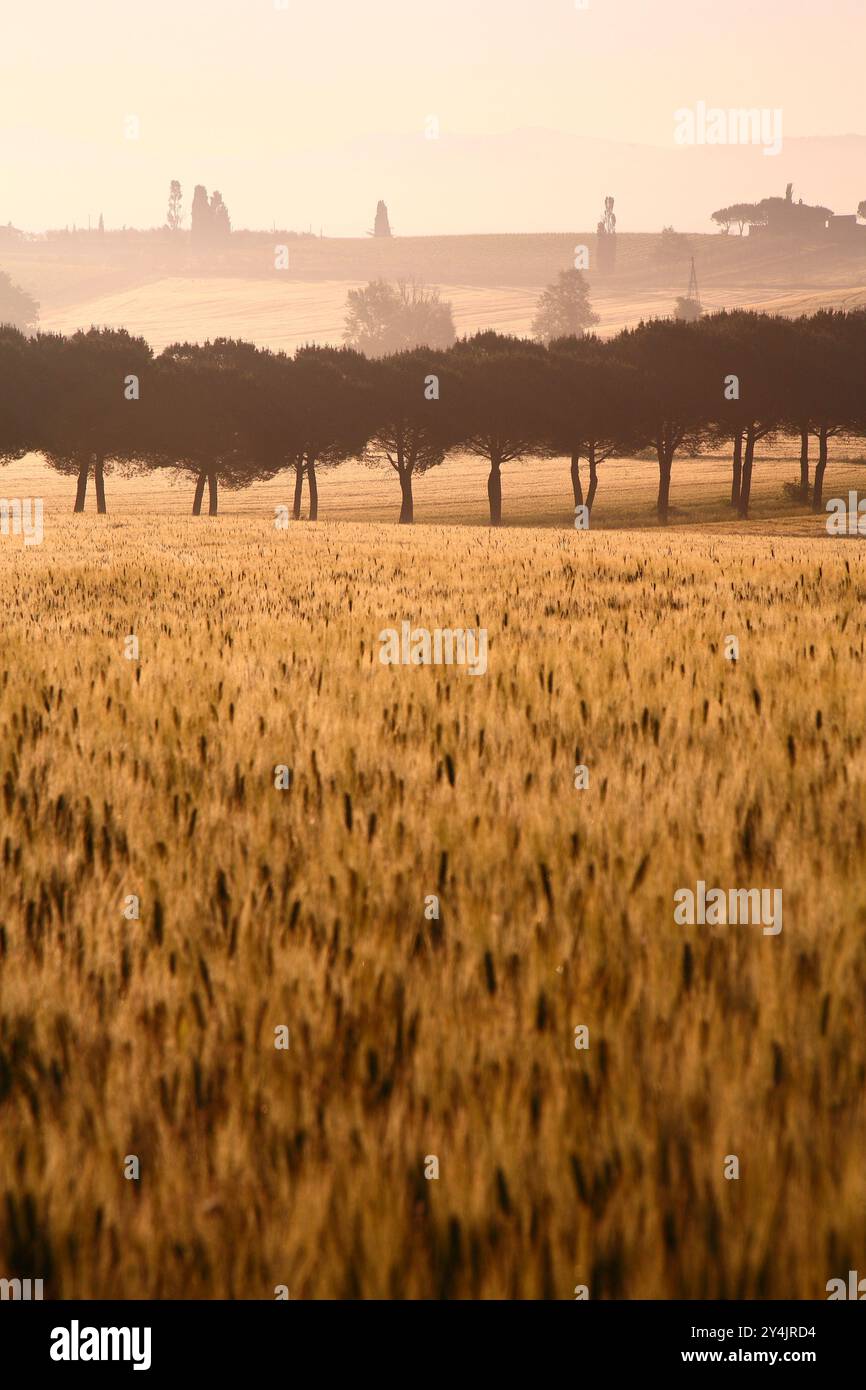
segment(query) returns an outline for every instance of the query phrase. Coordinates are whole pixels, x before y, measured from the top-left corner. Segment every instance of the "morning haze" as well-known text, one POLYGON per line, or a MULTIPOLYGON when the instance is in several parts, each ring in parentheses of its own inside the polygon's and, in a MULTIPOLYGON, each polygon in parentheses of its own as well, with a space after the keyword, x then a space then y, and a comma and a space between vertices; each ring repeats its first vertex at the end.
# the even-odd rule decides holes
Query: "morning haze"
MULTIPOLYGON (((621 1300, 617 1331, 644 1301, 761 1300, 857 1297, 866 1250, 863 1106, 866 741, 866 131, 862 124, 863 1, 615 0, 409 4, 404 0, 153 0, 7 6, 0 63, 0 785, 4 799, 0 899, 0 1299, 221 1300, 217 1337, 190 1301, 182 1327, 196 1358, 235 1344, 238 1299, 621 1300)), ((110 1328, 56 1328, 59 1358, 133 1343, 117 1309, 110 1328)), ((596 1323, 581 1310, 580 1350, 596 1323)))

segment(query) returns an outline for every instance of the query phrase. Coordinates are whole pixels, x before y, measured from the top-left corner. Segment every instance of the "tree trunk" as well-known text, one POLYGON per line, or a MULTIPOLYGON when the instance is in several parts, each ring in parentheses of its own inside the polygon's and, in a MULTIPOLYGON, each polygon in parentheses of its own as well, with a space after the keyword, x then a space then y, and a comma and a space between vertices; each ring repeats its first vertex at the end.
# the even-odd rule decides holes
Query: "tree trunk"
POLYGON ((660 524, 667 524, 669 513, 669 500, 673 454, 666 435, 657 444, 657 451, 659 470, 659 485, 657 503, 657 513, 660 524))
POLYGON ((754 432, 750 426, 746 433, 745 452, 743 464, 738 511, 738 515, 743 519, 747 519, 749 510, 751 485, 756 437, 754 432))
POLYGON ((100 456, 96 456, 94 466, 94 475, 97 504, 97 513, 106 515, 107 511, 105 494, 104 471, 104 459, 100 456))
POLYGON ((412 489, 412 468, 404 467, 399 474, 402 495, 401 508, 399 519, 399 524, 412 524, 414 519, 414 509, 412 489))
POLYGON ((76 497, 74 507, 74 512, 79 513, 84 511, 89 468, 89 461, 81 465, 78 475, 76 497))
POLYGON ((214 516, 218 514, 218 487, 217 478, 214 473, 210 473, 207 478, 209 495, 209 515, 214 516))
POLYGON ((586 502, 587 510, 591 516, 591 513, 598 485, 597 467, 594 446, 589 451, 589 485, 586 502))
POLYGON ((499 459, 493 458, 490 465, 490 471, 487 482, 487 486, 490 514, 490 526, 497 526, 501 525, 502 505, 501 466, 499 459))
POLYGON ((293 520, 298 521, 301 515, 303 480, 304 474, 303 461, 303 457, 298 457, 295 461, 295 482, 293 506, 293 520))
POLYGON ((572 453, 571 458, 570 473, 573 490, 574 502, 575 508, 583 504, 583 496, 582 485, 580 475, 580 453, 572 453))
POLYGON ((206 476, 204 472, 200 472, 197 477, 193 504, 192 513, 193 516, 199 516, 201 512, 204 489, 206 480, 206 476))
POLYGON ((743 431, 737 430, 734 436, 734 444, 731 497, 731 506, 737 509, 740 499, 742 473, 743 431))
POLYGON ((308 519, 311 521, 317 521, 318 504, 318 493, 315 458, 308 457, 306 466, 309 494, 309 515, 308 519))
POLYGON ((803 502, 808 501, 809 493, 809 445, 810 439, 808 429, 802 429, 800 433, 801 444, 800 455, 800 491, 803 502))
POLYGON ((819 454, 815 472, 812 507, 813 513, 820 513, 823 509, 823 485, 828 459, 828 430, 823 426, 819 431, 819 454))

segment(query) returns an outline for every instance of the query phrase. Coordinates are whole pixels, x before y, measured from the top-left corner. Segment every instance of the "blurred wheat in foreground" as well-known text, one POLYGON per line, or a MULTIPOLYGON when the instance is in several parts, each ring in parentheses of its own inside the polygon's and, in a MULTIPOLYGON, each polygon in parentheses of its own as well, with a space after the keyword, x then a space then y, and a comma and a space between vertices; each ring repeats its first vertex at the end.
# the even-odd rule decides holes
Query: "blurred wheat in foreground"
POLYGON ((578 1283, 594 1298, 825 1297, 826 1282, 866 1259, 866 802, 863 548, 845 541, 683 536, 298 524, 279 534, 268 520, 78 519, 53 523, 41 549, 0 542, 3 833, 0 891, 0 1276, 44 1277, 46 1297, 271 1297, 281 1283, 293 1298, 571 1298, 578 1283), (376 634, 407 616, 420 624, 487 627, 489 673, 380 665, 376 634), (700 879, 718 885, 776 885, 785 891, 785 930, 674 925, 673 892, 700 879), (740 662, 723 659, 726 635, 739 636, 740 662), (740 1180, 725 1180, 725 1156, 739 1156, 740 1180), (135 633, 141 660, 124 659, 124 638, 135 633), (123 1177, 128 1155, 139 1157, 140 1179, 123 1177), (575 765, 589 768, 589 787, 575 790, 575 765), (141 899, 138 921, 123 915, 130 894, 141 899), (287 790, 275 789, 276 766, 289 768, 287 790))

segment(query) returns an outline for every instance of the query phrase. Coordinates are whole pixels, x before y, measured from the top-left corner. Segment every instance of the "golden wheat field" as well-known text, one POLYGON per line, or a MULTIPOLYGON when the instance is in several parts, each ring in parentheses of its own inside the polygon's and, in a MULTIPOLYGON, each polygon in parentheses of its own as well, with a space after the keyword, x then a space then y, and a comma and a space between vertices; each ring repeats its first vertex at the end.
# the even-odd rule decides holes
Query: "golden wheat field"
POLYGON ((866 1039, 866 652, 862 622, 866 577, 862 543, 824 538, 393 526, 332 521, 278 532, 267 518, 60 517, 40 548, 0 541, 0 739, 3 803, 0 933, 1 1269, 45 1279, 46 1297, 271 1298, 282 1284, 293 1298, 569 1298, 584 1284, 591 1298, 824 1298, 827 1280, 857 1266, 866 1238, 866 1039), (490 634, 486 676, 455 667, 383 667, 377 635, 407 619, 421 626, 482 626, 490 634), (695 882, 783 888, 784 928, 676 926, 672 895, 695 882), (740 661, 723 658, 727 635, 739 637, 740 661), (589 768, 589 787, 575 790, 575 764, 589 768), (140 659, 126 659, 124 637, 136 634, 140 659), (724 1178, 728 1155, 739 1157, 739 1180, 724 1178), (123 914, 132 894, 141 900, 138 921, 123 914))

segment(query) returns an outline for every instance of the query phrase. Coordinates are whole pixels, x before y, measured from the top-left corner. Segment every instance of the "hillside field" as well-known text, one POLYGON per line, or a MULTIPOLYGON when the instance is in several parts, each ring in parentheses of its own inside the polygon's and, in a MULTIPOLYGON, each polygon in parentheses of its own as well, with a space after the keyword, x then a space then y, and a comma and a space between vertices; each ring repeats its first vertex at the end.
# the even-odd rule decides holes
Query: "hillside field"
POLYGON ((124 327, 143 336, 158 350, 173 341, 198 341, 221 336, 244 337, 262 346, 292 350, 304 342, 340 343, 347 291, 374 279, 414 279, 438 288, 452 304, 458 334, 487 329, 528 335, 539 293, 562 270, 573 266, 576 247, 586 246, 590 259, 587 275, 601 335, 607 336, 648 316, 672 314, 676 296, 685 294, 693 255, 705 309, 749 307, 794 314, 829 306, 852 308, 866 303, 866 255, 855 247, 731 235, 689 235, 669 258, 661 257, 659 235, 619 233, 615 270, 603 274, 598 267, 595 233, 577 231, 567 234, 338 239, 290 236, 286 233, 238 233, 228 252, 205 254, 144 234, 73 238, 0 245, 0 268, 35 295, 41 306, 40 327, 65 333, 92 326, 124 327), (275 247, 288 247, 289 269, 275 271, 275 247))

